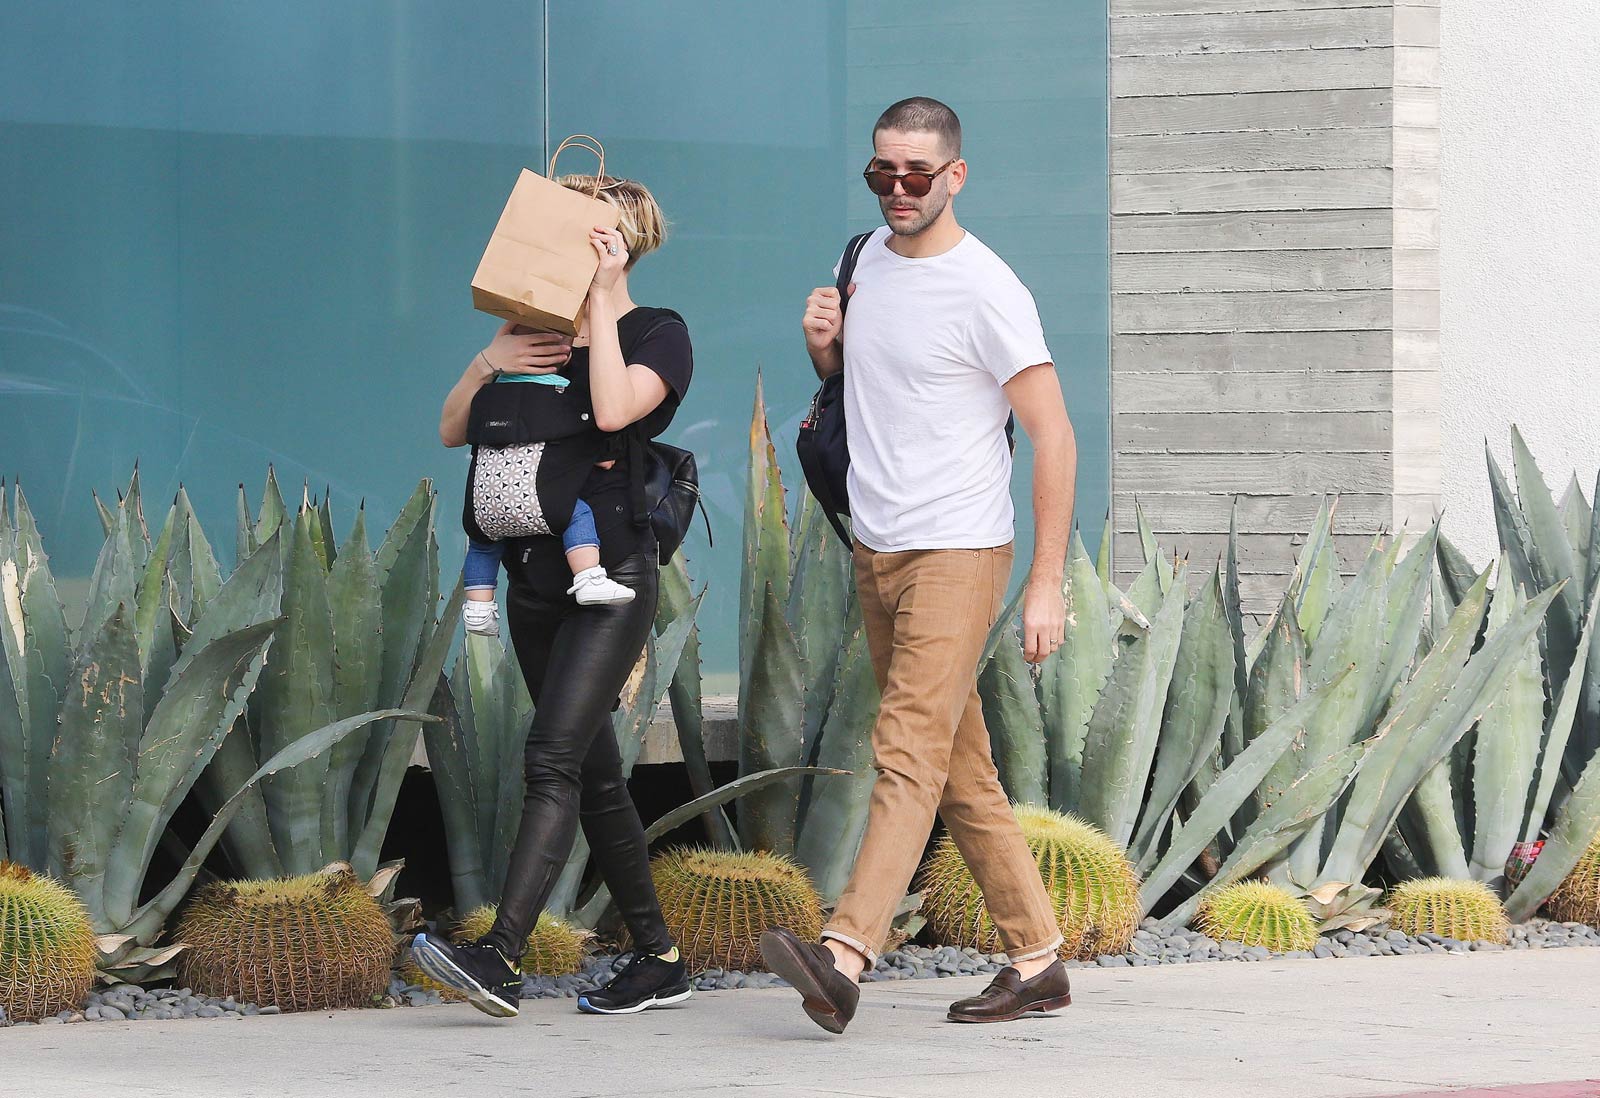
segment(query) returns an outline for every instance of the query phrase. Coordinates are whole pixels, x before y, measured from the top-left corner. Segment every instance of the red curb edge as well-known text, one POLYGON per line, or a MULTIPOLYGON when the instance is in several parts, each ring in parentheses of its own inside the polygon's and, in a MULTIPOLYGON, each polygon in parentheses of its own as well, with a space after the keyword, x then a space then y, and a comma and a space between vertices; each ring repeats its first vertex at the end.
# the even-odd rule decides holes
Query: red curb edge
POLYGON ((1437 1091, 1421 1091, 1407 1092, 1402 1095, 1385 1096, 1385 1098, 1600 1098, 1600 1080, 1576 1080, 1570 1081, 1483 1088, 1452 1089, 1437 1091))

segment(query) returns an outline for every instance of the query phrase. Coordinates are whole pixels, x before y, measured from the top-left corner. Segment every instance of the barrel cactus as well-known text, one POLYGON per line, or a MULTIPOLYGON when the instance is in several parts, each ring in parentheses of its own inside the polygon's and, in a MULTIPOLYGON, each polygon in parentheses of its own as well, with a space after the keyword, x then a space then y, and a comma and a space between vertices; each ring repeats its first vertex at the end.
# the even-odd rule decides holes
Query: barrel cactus
MULTIPOLYGON (((1017 805, 1015 813, 1053 903, 1063 938, 1061 957, 1087 959, 1103 954, 1124 952, 1131 941, 1140 919, 1139 878, 1122 849, 1101 830, 1076 818, 1031 805, 1017 805)), ((919 876, 928 928, 940 944, 975 948, 989 954, 1002 948, 977 884, 950 835, 939 840, 919 876)))
POLYGON ((386 915, 347 864, 335 863, 317 873, 288 878, 215 883, 198 892, 179 923, 177 937, 189 947, 178 957, 181 981, 208 995, 230 995, 242 1002, 276 1005, 289 1012, 369 1005, 386 991, 394 953, 394 938, 386 915))
POLYGON ((0 862, 0 1016, 14 1022, 33 1021, 79 1006, 92 987, 95 971, 94 938, 85 908, 72 891, 15 863, 0 862))
POLYGON ((1588 846, 1576 866, 1546 902, 1546 913, 1553 919, 1564 922, 1579 922, 1600 926, 1600 834, 1588 846))
POLYGON ((1387 906, 1395 912, 1392 921, 1395 928, 1412 935, 1428 934, 1465 941, 1486 941, 1504 944, 1508 939, 1509 921, 1499 898, 1486 884, 1476 881, 1434 877, 1404 882, 1391 892, 1387 906))
MULTIPOLYGON (((527 940, 527 947, 521 958, 521 970, 528 975, 563 976, 579 972, 592 935, 562 918, 545 913, 541 915, 527 940)), ((470 941, 487 934, 493 925, 497 912, 496 905, 483 905, 470 912, 451 936, 458 941, 470 941)), ((464 1002, 465 996, 429 978, 409 957, 399 970, 406 982, 438 992, 447 1000, 464 1002)))
POLYGON ((1197 928, 1215 940, 1237 942, 1247 946, 1260 946, 1277 953, 1314 949, 1318 939, 1317 926, 1304 902, 1285 889, 1267 882, 1247 881, 1221 889, 1202 903, 1197 928))
POLYGON ((693 848, 673 848, 654 858, 651 869, 666 923, 691 971, 713 966, 745 971, 762 967, 758 936, 769 927, 784 926, 806 941, 819 937, 823 921, 821 899, 803 867, 786 857, 764 852, 732 852, 693 848))

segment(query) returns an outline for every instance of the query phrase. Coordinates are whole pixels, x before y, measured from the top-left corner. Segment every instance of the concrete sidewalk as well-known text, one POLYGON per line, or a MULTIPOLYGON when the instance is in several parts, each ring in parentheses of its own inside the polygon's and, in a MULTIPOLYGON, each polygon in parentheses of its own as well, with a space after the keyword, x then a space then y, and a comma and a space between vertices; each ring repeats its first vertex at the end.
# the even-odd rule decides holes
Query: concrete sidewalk
POLYGON ((1147 1098, 1334 1098, 1600 1077, 1600 950, 1563 950, 1340 960, 1297 960, 1074 972, 1075 1005, 1053 1017, 983 1027, 946 1023, 946 1004, 983 986, 979 977, 866 985, 861 1010, 848 1033, 834 1038, 807 1022, 790 990, 704 992, 680 1007, 615 1020, 579 1015, 570 1000, 526 1002, 520 1019, 497 1023, 462 1005, 229 1021, 104 1023, 0 1030, 0 1094, 7 1098, 78 1098, 102 1094, 264 1098, 393 1098, 397 1095, 537 1095, 543 1098, 746 1095, 756 1098, 1147 1098))

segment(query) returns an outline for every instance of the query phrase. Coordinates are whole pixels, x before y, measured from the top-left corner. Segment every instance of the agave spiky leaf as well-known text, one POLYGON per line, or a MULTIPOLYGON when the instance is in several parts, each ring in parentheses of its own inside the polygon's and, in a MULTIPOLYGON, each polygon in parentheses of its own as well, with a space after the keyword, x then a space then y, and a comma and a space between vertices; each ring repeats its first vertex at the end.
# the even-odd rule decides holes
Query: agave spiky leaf
MULTIPOLYGON (((697 797, 707 795, 715 786, 705 751, 701 669, 698 626, 689 630, 679 664, 668 687, 668 696, 678 739, 692 793, 697 797)), ((657 635, 685 612, 696 599, 692 592, 685 558, 681 549, 661 572, 656 628, 657 635)), ((730 823, 719 807, 707 809, 703 822, 712 847, 722 849, 737 849, 737 842, 730 823)))
MULTIPOLYGON (((162 832, 233 726, 261 673, 275 624, 269 620, 234 631, 206 645, 174 675, 137 743, 137 758, 132 771, 134 776, 105 881, 102 933, 117 930, 131 920, 162 832)), ((63 747, 69 731, 63 724, 63 747)))
POLYGON ((1468 874, 1467 844, 1462 835, 1458 813, 1458 798, 1453 788, 1450 764, 1448 760, 1431 768, 1419 783, 1398 821, 1398 830, 1411 861, 1417 862, 1424 875, 1444 875, 1462 879, 1468 874))
POLYGON ((1147 912, 1169 891, 1269 772, 1274 763, 1312 720, 1340 679, 1336 679, 1296 702, 1258 735, 1242 753, 1225 768, 1192 813, 1175 832, 1164 856, 1152 866, 1141 888, 1141 905, 1147 912))
POLYGON ((1021 638, 1011 630, 979 673, 978 684, 985 724, 989 732, 993 756, 1008 798, 1013 802, 1047 807, 1046 739, 1038 700, 1029 668, 1024 658, 1021 638))
POLYGON ((1339 593, 1339 569, 1331 534, 1332 521, 1337 500, 1324 499, 1291 577, 1288 594, 1293 600, 1298 624, 1308 643, 1314 645, 1322 624, 1339 593))
MULTIPOLYGON (((1131 624, 1119 639, 1121 650, 1114 663, 1111 678, 1092 715, 1086 739, 1082 784, 1079 797, 1079 814, 1107 832, 1119 845, 1128 845, 1149 775, 1182 631, 1186 584, 1180 575, 1162 600, 1148 631, 1131 624)), ((1144 574, 1153 575, 1153 565, 1144 574)))
MULTIPOLYGON (((1345 668, 1354 667, 1354 672, 1343 679, 1339 697, 1331 699, 1326 718, 1308 730, 1303 754, 1310 759, 1325 758, 1359 739, 1370 726, 1367 717, 1375 691, 1382 655, 1383 622, 1386 608, 1385 587, 1394 559, 1389 549, 1375 543, 1358 574, 1329 613, 1323 625, 1316 650, 1308 654, 1308 683, 1317 687, 1345 668)), ((1299 880, 1317 879, 1325 826, 1338 824, 1336 818, 1316 821, 1298 841, 1288 869, 1299 880)))
MULTIPOLYGON (((326 582, 333 644, 332 711, 339 719, 379 707, 383 670, 381 656, 385 649, 381 607, 381 577, 366 538, 364 507, 359 509, 344 548, 336 552, 326 582)), ((351 736, 329 752, 328 777, 323 796, 323 817, 331 850, 349 851, 351 830, 364 821, 365 806, 351 805, 351 794, 364 743, 360 736, 351 736)), ((333 553, 330 529, 324 526, 325 515, 320 511, 312 530, 321 529, 329 553, 333 553)))
MULTIPOLYGON (((384 640, 379 675, 378 705, 409 708, 401 705, 433 625, 438 599, 438 550, 434 535, 435 499, 430 480, 420 481, 389 529, 375 557, 381 588, 380 628, 384 640)), ((359 834, 367 822, 366 807, 372 803, 388 746, 398 729, 392 724, 381 722, 365 733, 351 786, 351 834, 359 834)))
POLYGON ((784 490, 767 421, 761 377, 758 373, 749 437, 749 472, 744 519, 744 546, 740 591, 740 611, 741 705, 745 694, 744 688, 758 646, 755 641, 763 626, 768 586, 779 608, 788 603, 790 572, 789 538, 784 490))
POLYGON ((848 636, 846 619, 854 600, 851 560, 810 492, 804 494, 794 536, 793 570, 785 616, 797 641, 804 669, 804 718, 800 759, 810 759, 831 703, 837 663, 842 652, 841 638, 848 636))
POLYGON ((1173 564, 1166 560, 1161 551, 1152 528, 1140 504, 1136 499, 1135 504, 1136 525, 1145 564, 1154 566, 1162 594, 1170 589, 1174 576, 1173 564))
POLYGON ((1511 441, 1518 493, 1515 505, 1524 517, 1532 577, 1529 590, 1541 590, 1561 585, 1546 626, 1546 646, 1552 687, 1559 690, 1571 668, 1585 608, 1581 572, 1576 562, 1566 528, 1549 489, 1519 430, 1513 425, 1511 429, 1511 441))
POLYGON ((1432 650, 1403 689, 1376 734, 1374 754, 1352 791, 1349 807, 1322 870, 1321 880, 1360 880, 1404 804, 1427 771, 1444 759, 1455 743, 1482 714, 1511 673, 1522 646, 1535 631, 1557 591, 1546 591, 1515 611, 1510 620, 1465 661, 1458 674, 1445 674, 1455 667, 1456 652, 1476 634, 1483 598, 1483 588, 1474 588, 1456 614, 1472 629, 1464 642, 1453 618, 1446 643, 1432 650))
MULTIPOLYGON (((1315 822, 1321 820, 1359 772, 1370 750, 1366 742, 1345 747, 1311 768, 1250 825, 1211 881, 1160 920, 1163 927, 1187 925, 1193 918, 1201 902, 1210 894, 1249 877, 1278 857, 1315 822)), ((1337 687, 1330 683, 1326 687, 1330 696, 1337 687)))
MULTIPOLYGON (((260 758, 271 757, 310 731, 323 727, 336 720, 333 705, 334 675, 334 642, 326 576, 311 540, 314 515, 302 509, 293 521, 282 605, 283 623, 280 627, 275 657, 269 664, 257 694, 257 730, 260 758)), ((289 875, 309 874, 338 857, 329 857, 333 836, 323 810, 323 791, 328 783, 328 758, 324 755, 270 777, 262 784, 274 844, 289 875)))
MULTIPOLYGON (((260 781, 284 769, 294 767, 325 752, 344 738, 376 720, 402 718, 414 721, 430 721, 437 719, 420 712, 389 710, 361 714, 334 723, 305 735, 265 762, 238 792, 224 804, 169 884, 136 911, 122 931, 130 936, 130 944, 149 946, 193 884, 203 864, 243 803, 244 796, 260 781)), ((107 960, 114 964, 119 958, 115 954, 107 960)))
POLYGON ((1129 852, 1143 872, 1153 863, 1182 791, 1192 782, 1205 762, 1219 748, 1223 728, 1232 702, 1234 652, 1223 604, 1221 565, 1187 609, 1159 741, 1149 795, 1129 852))
POLYGON ((0 788, 9 807, 9 855, 24 864, 44 868, 47 856, 49 758, 55 740, 58 713, 68 687, 70 652, 65 615, 36 526, 21 486, 16 487, 14 522, 0 522, 7 552, 0 553, 0 648, 6 666, 0 670, 0 788))
MULTIPOLYGON (((383 840, 386 836, 407 767, 414 753, 424 714, 443 669, 465 597, 464 588, 459 578, 436 624, 431 609, 435 598, 427 593, 430 609, 426 619, 431 631, 413 667, 397 710, 392 708, 377 728, 386 729, 384 749, 363 825, 351 831, 355 844, 349 861, 359 878, 368 879, 378 870, 383 840)), ((436 546, 429 558, 437 563, 436 546)), ((432 545, 431 528, 428 540, 432 545)))
MULTIPOLYGON (((252 538, 256 544, 262 544, 276 531, 288 522, 290 515, 273 468, 270 464, 263 490, 261 507, 252 529, 252 538)), ((287 551, 291 543, 289 538, 280 539, 280 545, 287 551)))
MULTIPOLYGON (((1438 874, 1454 879, 1470 878, 1498 888, 1503 884, 1506 861, 1522 832, 1539 757, 1545 705, 1538 636, 1532 634, 1515 657, 1505 682, 1477 726, 1474 742, 1472 798, 1474 825, 1471 846, 1471 865, 1465 873, 1455 864, 1440 865, 1438 874)), ((1501 582, 1494 594, 1489 611, 1489 636, 1502 629, 1527 602, 1502 563, 1501 582)))
POLYGON ((1511 921, 1518 922, 1528 919, 1574 869, 1600 830, 1600 753, 1596 753, 1588 763, 1558 814, 1539 857, 1506 902, 1506 911, 1511 921))
POLYGON ((1076 811, 1083 765, 1084 747, 1091 716, 1111 673, 1114 648, 1110 609, 1105 589, 1094 570, 1080 536, 1075 532, 1069 551, 1064 595, 1066 616, 1063 645, 1040 665, 1039 702, 1044 729, 1048 764, 1050 806, 1059 812, 1076 811))
POLYGON ((835 900, 847 882, 865 829, 868 806, 874 781, 872 734, 880 703, 879 687, 867 646, 866 632, 856 608, 848 620, 850 627, 842 659, 837 663, 829 713, 817 739, 815 755, 806 761, 825 773, 804 778, 804 815, 799 818, 795 843, 795 858, 806 867, 821 895, 828 900, 835 900))
POLYGON ((95 631, 82 637, 73 671, 73 684, 62 704, 60 730, 54 755, 48 802, 52 836, 49 872, 71 884, 93 913, 105 910, 105 879, 121 815, 107 806, 126 806, 132 797, 138 745, 145 710, 135 628, 129 608, 119 604, 95 631))
MULTIPOLYGON (((1249 744, 1295 705, 1309 687, 1306 645, 1292 601, 1287 595, 1267 630, 1267 640, 1250 671, 1249 686, 1244 702, 1242 721, 1244 743, 1249 744)), ((1280 755, 1254 793, 1254 811, 1248 811, 1241 824, 1265 810, 1304 772, 1311 750, 1304 738, 1280 755)))
MULTIPOLYGON (((739 768, 741 775, 788 766, 800 760, 800 730, 803 717, 803 669, 797 641, 782 614, 782 607, 772 586, 767 584, 761 613, 762 627, 753 637, 754 650, 749 657, 747 680, 739 701, 739 768)), ((799 796, 798 785, 773 785, 747 797, 739 813, 739 837, 744 846, 782 852, 792 851, 799 796)))
MULTIPOLYGON (((1527 842, 1535 841, 1544 824, 1557 787, 1563 778, 1563 764, 1569 757, 1569 746, 1581 699, 1590 683, 1585 683, 1577 673, 1569 676, 1561 689, 1548 724, 1523 826, 1522 839, 1527 842)), ((1597 619, 1600 614, 1600 598, 1591 603, 1574 661, 1575 667, 1586 667, 1593 651, 1597 619)))

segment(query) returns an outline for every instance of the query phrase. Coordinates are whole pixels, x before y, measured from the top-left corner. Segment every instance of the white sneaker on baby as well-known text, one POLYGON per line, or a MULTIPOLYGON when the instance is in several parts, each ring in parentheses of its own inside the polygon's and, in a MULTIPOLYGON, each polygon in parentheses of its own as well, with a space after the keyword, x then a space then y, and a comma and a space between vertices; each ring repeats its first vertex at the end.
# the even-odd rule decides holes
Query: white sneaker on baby
POLYGON ((462 609, 463 621, 467 632, 480 635, 491 636, 499 636, 498 605, 492 600, 487 602, 475 601, 467 601, 462 609))
POLYGON ((635 597, 635 591, 610 579, 603 567, 596 566, 575 574, 575 584, 566 592, 575 596, 579 605, 621 605, 631 602, 635 597))

